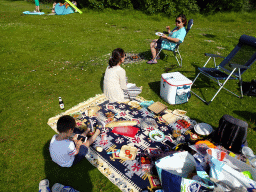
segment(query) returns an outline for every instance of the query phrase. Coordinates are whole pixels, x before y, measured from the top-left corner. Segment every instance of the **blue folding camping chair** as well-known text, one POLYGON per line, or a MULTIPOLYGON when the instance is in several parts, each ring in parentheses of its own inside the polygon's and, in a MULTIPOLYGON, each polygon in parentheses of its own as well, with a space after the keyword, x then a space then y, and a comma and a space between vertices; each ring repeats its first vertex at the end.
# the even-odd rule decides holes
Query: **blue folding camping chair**
MULTIPOLYGON (((179 45, 184 41, 179 41, 176 46, 173 50, 165 49, 161 47, 161 48, 155 58, 153 58, 153 60, 158 57, 162 50, 165 50, 172 51, 180 67, 182 67, 182 58, 179 51, 179 45), (178 59, 177 54, 178 52, 179 57, 178 59)), ((188 22, 186 30, 186 36, 192 27, 193 25, 193 19, 190 19, 188 22)))
POLYGON ((227 57, 223 57, 219 55, 211 54, 204 54, 210 57, 202 68, 198 68, 199 72, 196 77, 193 81, 192 86, 194 85, 200 74, 202 74, 218 83, 219 88, 215 94, 209 102, 208 102, 192 91, 191 92, 200 99, 207 104, 210 104, 221 90, 224 89, 228 91, 238 97, 243 98, 242 79, 241 75, 255 62, 256 58, 256 38, 251 36, 246 35, 242 35, 239 40, 239 42, 237 45, 230 53, 227 57), (224 87, 228 80, 239 80, 241 96, 238 95, 224 87), (206 66, 213 57, 215 68, 206 68, 206 66), (219 58, 217 57, 225 59, 217 66, 216 63, 215 58, 219 58))

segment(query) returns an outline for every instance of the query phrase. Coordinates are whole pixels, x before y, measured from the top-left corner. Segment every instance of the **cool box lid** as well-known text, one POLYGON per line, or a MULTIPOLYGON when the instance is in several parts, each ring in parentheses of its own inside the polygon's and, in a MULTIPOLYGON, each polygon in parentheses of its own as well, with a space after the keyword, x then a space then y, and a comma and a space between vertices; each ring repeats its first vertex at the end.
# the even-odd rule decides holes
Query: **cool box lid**
POLYGON ((167 82, 168 84, 172 86, 176 86, 191 85, 192 83, 192 81, 183 75, 179 72, 173 72, 171 73, 163 73, 162 76, 163 81, 167 82))

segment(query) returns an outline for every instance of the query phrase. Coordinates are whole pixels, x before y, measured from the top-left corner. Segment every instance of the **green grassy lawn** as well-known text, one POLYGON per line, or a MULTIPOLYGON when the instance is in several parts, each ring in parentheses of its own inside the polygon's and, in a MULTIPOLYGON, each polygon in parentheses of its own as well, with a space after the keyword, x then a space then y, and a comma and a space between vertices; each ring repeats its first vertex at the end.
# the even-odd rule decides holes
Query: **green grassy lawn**
MULTIPOLYGON (((0 191, 37 191, 39 181, 46 178, 50 180, 51 187, 56 182, 71 186, 80 191, 119 191, 119 189, 109 181, 95 168, 87 160, 72 168, 61 168, 52 162, 48 152, 49 141, 55 133, 47 124, 48 119, 61 113, 58 102, 58 96, 62 97, 65 104, 65 110, 102 92, 102 84, 103 76, 111 51, 119 46, 127 52, 143 53, 146 58, 150 58, 149 42, 156 37, 154 32, 165 30, 166 25, 174 26, 174 18, 167 18, 159 15, 149 16, 133 10, 126 10, 120 11, 106 10, 98 12, 82 8, 83 14, 75 14, 59 16, 40 15, 42 16, 23 15, 22 11, 34 11, 34 4, 23 1, 8 1, 2 0, 0 4, 0 60, 1 64, 0 79, 0 124, 1 128, 0 139, 0 161, 1 165, 0 184, 0 191)), ((225 13, 207 16, 197 15, 187 15, 188 19, 194 18, 194 25, 181 46, 180 51, 183 58, 183 68, 178 68, 174 57, 169 53, 165 51, 169 56, 161 55, 163 59, 156 65, 149 65, 145 62, 124 65, 129 81, 143 87, 141 95, 146 99, 166 103, 159 97, 161 73, 165 73, 166 68, 171 68, 170 72, 179 71, 190 79, 194 78, 196 74, 196 67, 201 67, 207 59, 204 55, 204 52, 225 55, 231 51, 238 42, 239 37, 243 34, 255 36, 256 17, 255 13, 225 13)), ((256 97, 246 97, 240 99, 223 90, 209 106, 206 105, 193 95, 188 103, 180 105, 168 105, 169 109, 182 109, 188 111, 188 116, 197 121, 211 124, 214 128, 218 127, 218 121, 225 113, 248 122, 249 126, 247 139, 250 147, 256 152, 256 124, 256 97)), ((210 99, 217 87, 216 85, 205 80, 204 85, 208 91, 192 88, 210 99)), ((250 81, 256 78, 255 65, 243 75, 243 81, 250 81)), ((229 87, 234 90, 239 91, 236 83, 230 83, 229 87)), ((50 9, 43 9, 44 12, 49 13, 50 9)))

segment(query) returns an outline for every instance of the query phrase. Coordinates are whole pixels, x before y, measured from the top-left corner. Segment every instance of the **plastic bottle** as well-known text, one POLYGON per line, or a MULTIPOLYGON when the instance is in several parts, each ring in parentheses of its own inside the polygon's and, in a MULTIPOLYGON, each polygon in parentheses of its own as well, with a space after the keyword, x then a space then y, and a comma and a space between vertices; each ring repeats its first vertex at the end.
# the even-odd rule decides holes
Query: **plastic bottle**
POLYGON ((63 191, 68 192, 80 192, 78 191, 73 188, 69 186, 65 186, 61 184, 57 183, 55 183, 52 187, 52 192, 65 192, 63 191))
POLYGON ((60 109, 63 110, 64 109, 64 105, 63 101, 61 97, 59 97, 59 101, 60 109))
POLYGON ((256 167, 256 157, 253 152, 252 149, 244 145, 242 145, 242 152, 248 159, 250 163, 253 167, 256 167))

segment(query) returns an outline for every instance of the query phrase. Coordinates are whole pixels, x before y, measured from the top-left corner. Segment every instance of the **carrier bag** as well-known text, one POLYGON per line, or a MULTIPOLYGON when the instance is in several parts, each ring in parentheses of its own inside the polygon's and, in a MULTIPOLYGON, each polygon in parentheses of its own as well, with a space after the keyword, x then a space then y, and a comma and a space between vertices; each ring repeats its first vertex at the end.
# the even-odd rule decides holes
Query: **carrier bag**
POLYGON ((241 148, 242 144, 247 145, 246 139, 248 126, 247 122, 241 120, 233 117, 229 115, 223 115, 219 122, 219 126, 217 130, 213 133, 211 139, 216 143, 231 151, 235 153, 241 153, 241 148))
MULTIPOLYGON (((225 160, 221 161, 217 160, 217 159, 212 156, 211 155, 210 162, 210 171, 209 176, 217 180, 225 186, 223 191, 234 191, 239 189, 241 191, 245 190, 246 191, 251 191, 252 189, 256 189, 255 175, 256 171, 252 168, 249 167, 249 166, 242 162, 238 162, 238 159, 236 163, 236 166, 240 169, 235 169, 224 162, 230 160, 225 158, 223 159, 225 160), (251 176, 252 176, 252 179, 251 179, 243 174, 244 171, 249 171, 251 176)), ((229 158, 228 155, 227 158, 229 158)))
POLYGON ((209 191, 213 191, 216 185, 210 179, 207 173, 203 169, 198 161, 196 161, 192 155, 186 151, 184 152, 178 152, 165 157, 158 160, 155 163, 159 178, 164 192, 190 192, 194 191, 198 192, 209 191), (196 169, 196 175, 191 178, 193 179, 186 178, 196 169))

